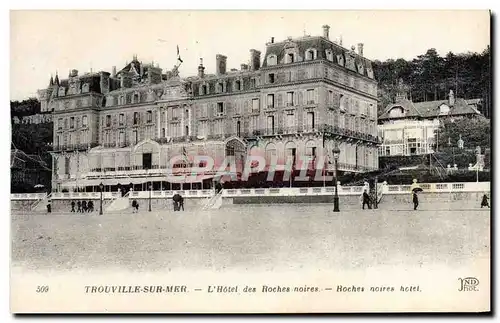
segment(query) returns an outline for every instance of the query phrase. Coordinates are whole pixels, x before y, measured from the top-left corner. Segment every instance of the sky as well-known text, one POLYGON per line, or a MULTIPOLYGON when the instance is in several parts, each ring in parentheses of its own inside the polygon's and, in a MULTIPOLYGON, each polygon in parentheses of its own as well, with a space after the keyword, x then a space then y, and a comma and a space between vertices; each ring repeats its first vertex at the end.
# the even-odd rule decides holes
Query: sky
POLYGON ((342 36, 343 46, 348 48, 359 43, 364 43, 364 56, 372 60, 381 60, 402 58, 411 59, 426 52, 430 48, 436 48, 439 54, 483 51, 490 42, 490 17, 488 11, 373 11, 369 10, 347 11, 74 11, 10 11, 10 100, 21 100, 36 95, 36 90, 47 87, 51 75, 58 73, 60 78, 67 78, 70 69, 76 69, 81 73, 104 70, 110 72, 114 65, 119 70, 137 54, 139 61, 158 63, 161 68, 171 70, 176 62, 176 45, 180 47, 180 54, 184 62, 179 70, 182 77, 196 75, 199 59, 203 58, 206 73, 215 73, 215 54, 226 54, 228 69, 239 68, 241 63, 248 63, 252 47, 265 53, 265 45, 273 36, 276 42, 284 40, 289 36, 298 37, 305 35, 322 36, 322 26, 327 23, 330 27, 330 39, 334 40, 342 36))

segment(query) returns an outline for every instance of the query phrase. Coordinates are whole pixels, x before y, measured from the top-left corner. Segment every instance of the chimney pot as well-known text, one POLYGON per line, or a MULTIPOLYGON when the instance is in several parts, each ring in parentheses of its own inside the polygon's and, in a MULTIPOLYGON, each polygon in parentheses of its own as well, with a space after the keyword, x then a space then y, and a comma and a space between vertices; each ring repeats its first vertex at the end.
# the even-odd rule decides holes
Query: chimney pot
POLYGON ((358 55, 363 57, 363 50, 364 44, 362 43, 358 43, 358 55))
POLYGON ((217 54, 216 57, 216 75, 222 75, 226 74, 226 69, 227 57, 221 54, 217 54))
POLYGON ((111 77, 116 78, 116 72, 117 74, 116 70, 116 66, 112 66, 112 70, 111 77))
POLYGON ((271 37, 271 43, 274 43, 274 37, 271 37))
POLYGON ((322 26, 323 30, 323 37, 327 39, 329 39, 329 32, 330 26, 326 25, 324 25, 322 26))
POLYGON ((261 52, 257 50, 253 49, 250 50, 251 55, 250 62, 250 70, 255 71, 260 69, 260 62, 261 52))

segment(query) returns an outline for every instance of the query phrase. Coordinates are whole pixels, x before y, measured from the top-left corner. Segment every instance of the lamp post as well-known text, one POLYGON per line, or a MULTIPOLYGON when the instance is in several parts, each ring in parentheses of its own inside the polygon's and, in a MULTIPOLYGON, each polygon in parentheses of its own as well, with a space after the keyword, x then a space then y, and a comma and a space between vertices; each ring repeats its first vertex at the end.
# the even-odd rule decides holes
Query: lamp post
POLYGON ((153 185, 149 184, 149 206, 148 211, 151 212, 151 207, 152 191, 152 186, 153 185))
POLYGON ((334 179, 335 183, 334 184, 335 188, 334 203, 334 208, 333 212, 340 212, 339 207, 338 187, 338 160, 340 152, 340 150, 337 145, 332 151, 334 160, 334 164, 335 174, 334 179))
POLYGON ((101 182, 99 186, 100 188, 100 204, 99 215, 102 215, 103 213, 102 204, 103 206, 103 194, 104 184, 101 182))

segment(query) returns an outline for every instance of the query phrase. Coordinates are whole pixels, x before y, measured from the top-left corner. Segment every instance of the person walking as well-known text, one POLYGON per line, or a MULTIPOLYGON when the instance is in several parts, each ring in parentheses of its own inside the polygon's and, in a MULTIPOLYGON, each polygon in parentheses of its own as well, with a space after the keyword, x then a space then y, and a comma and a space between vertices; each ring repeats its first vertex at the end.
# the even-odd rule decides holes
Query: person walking
POLYGON ((82 212, 81 205, 81 201, 77 201, 77 211, 78 213, 82 212))
POLYGON ((94 207, 93 202, 92 200, 89 200, 87 204, 88 212, 92 212, 94 211, 94 207))
POLYGON ((414 210, 417 210, 417 208, 419 204, 418 196, 417 192, 413 191, 413 198, 414 210))
POLYGON ((51 206, 50 202, 46 205, 47 211, 47 213, 51 213, 51 206))
POLYGON ((363 198, 362 209, 365 209, 365 205, 367 205, 368 209, 371 209, 370 201, 370 197, 366 190, 364 190, 363 194, 363 198))
POLYGON ((178 211, 182 210, 181 209, 181 207, 183 212, 184 210, 184 199, 181 195, 181 199, 179 201, 178 211))
POLYGON ((486 194, 484 194, 482 198, 481 204, 481 208, 486 207, 490 208, 488 201, 488 198, 486 194))
POLYGON ((75 211, 75 201, 72 201, 71 204, 71 212, 74 213, 75 211))

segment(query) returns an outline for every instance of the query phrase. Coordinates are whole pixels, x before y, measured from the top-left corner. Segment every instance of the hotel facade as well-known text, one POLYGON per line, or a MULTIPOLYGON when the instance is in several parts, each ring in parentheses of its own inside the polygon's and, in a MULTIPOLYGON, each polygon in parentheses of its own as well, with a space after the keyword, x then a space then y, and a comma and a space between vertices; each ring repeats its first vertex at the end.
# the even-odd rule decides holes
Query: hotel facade
POLYGON ((281 171, 291 162, 295 169, 303 168, 305 155, 307 168, 317 168, 318 162, 330 172, 334 169, 332 150, 337 145, 340 149, 338 165, 339 172, 366 172, 378 169, 377 104, 377 86, 370 61, 364 57, 362 43, 347 49, 329 39, 329 26, 323 26, 323 36, 308 36, 267 43, 264 57, 259 50, 251 49, 249 63, 240 65, 239 69, 227 69, 227 56, 216 55, 216 74, 206 74, 201 58, 196 76, 184 77, 178 76, 177 67, 164 73, 158 65, 144 64, 136 57, 122 69, 81 75, 73 69, 67 79, 51 78, 48 88, 38 91, 43 111, 52 111, 54 124, 53 172, 52 181, 54 191, 82 189, 93 189, 102 182, 108 190, 114 190, 117 185, 133 185, 134 190, 172 188, 187 185, 191 188, 200 188, 215 175, 208 170, 193 180, 176 181, 175 177, 183 173, 191 173, 195 156, 209 156, 215 161, 217 170, 229 157, 236 159, 238 165, 244 164, 248 157, 256 154, 265 158, 267 166, 281 171), (181 156, 180 161, 172 162, 174 156, 181 156))

